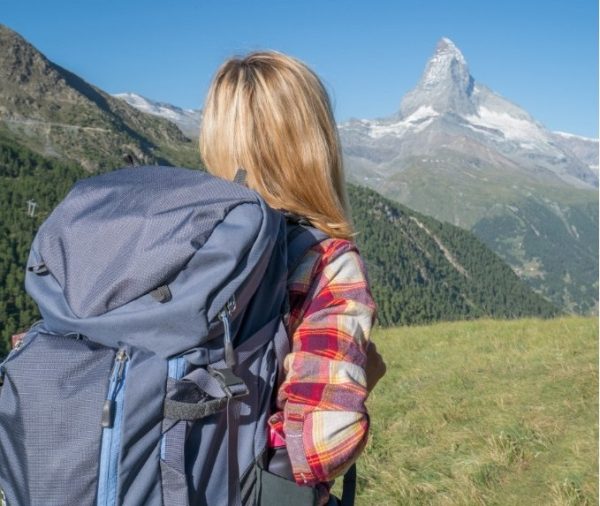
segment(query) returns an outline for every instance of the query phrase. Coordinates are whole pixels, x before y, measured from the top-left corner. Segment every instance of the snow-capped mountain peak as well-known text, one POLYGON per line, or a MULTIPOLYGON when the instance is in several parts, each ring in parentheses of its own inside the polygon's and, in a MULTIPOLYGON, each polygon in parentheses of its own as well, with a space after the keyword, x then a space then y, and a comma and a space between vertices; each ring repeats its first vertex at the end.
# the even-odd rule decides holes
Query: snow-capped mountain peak
POLYGON ((465 57, 450 39, 444 37, 439 40, 419 82, 402 100, 399 113, 380 120, 357 120, 339 126, 347 157, 359 152, 361 161, 353 162, 356 167, 362 166, 364 159, 371 170, 391 172, 392 164, 397 167, 404 160, 427 156, 441 149, 452 149, 457 156, 490 166, 509 166, 536 179, 559 179, 571 186, 589 188, 598 185, 597 141, 570 137, 552 133, 523 109, 474 79, 471 75, 465 57), (379 166, 383 161, 386 169, 379 166))
POLYGON ((407 117, 423 106, 430 106, 439 113, 476 114, 476 106, 473 102, 472 97, 475 82, 471 75, 465 58, 462 53, 450 39, 443 37, 437 44, 434 54, 428 61, 424 72, 417 86, 405 96, 401 103, 400 112, 400 117, 407 117))
POLYGON ((426 69, 421 80, 420 86, 425 87, 433 87, 444 83, 444 81, 450 79, 454 81, 464 82, 468 83, 469 72, 467 63, 462 53, 450 39, 443 37, 438 43, 434 54, 428 62, 426 69))

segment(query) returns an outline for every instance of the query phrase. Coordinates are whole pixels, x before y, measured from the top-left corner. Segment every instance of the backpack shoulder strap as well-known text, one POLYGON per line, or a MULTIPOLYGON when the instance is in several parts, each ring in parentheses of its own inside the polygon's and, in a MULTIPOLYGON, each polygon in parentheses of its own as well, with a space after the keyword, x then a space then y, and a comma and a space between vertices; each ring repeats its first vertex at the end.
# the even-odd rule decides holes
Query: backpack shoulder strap
POLYGON ((309 225, 307 221, 295 221, 288 218, 287 223, 287 251, 288 277, 295 271, 304 255, 311 247, 329 237, 326 233, 309 225))
MULTIPOLYGON (((327 234, 314 227, 304 218, 285 212, 287 228, 287 244, 288 278, 293 273, 298 266, 304 255, 311 247, 329 237, 327 234)), ((344 506, 354 506, 356 479, 356 464, 353 464, 344 476, 343 493, 340 504, 344 506)), ((278 352, 278 359, 283 360, 286 353, 278 352)))

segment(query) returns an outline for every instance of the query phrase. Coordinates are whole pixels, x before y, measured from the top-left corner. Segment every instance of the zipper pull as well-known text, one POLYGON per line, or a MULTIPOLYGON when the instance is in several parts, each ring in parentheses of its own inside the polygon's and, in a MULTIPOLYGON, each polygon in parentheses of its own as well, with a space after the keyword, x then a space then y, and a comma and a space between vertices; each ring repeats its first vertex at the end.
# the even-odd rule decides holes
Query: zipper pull
POLYGON ((115 400, 119 385, 122 379, 126 361, 127 361, 128 357, 125 349, 122 348, 116 353, 114 365, 111 374, 111 383, 112 387, 108 398, 104 402, 102 410, 101 425, 104 428, 112 428, 114 421, 114 417, 116 409, 116 400, 115 400))
POLYGON ((224 309, 219 314, 219 318, 222 322, 224 327, 224 350, 225 360, 227 367, 232 368, 237 365, 237 360, 234 349, 232 344, 231 335, 230 322, 229 318, 236 308, 235 298, 232 296, 228 301, 224 309))
POLYGON ((117 367, 117 376, 116 378, 117 382, 120 382, 122 378, 125 365, 128 358, 125 348, 118 349, 118 351, 115 358, 117 367))
POLYGON ((114 421, 114 416, 116 409, 116 401, 109 399, 104 401, 102 412, 101 425, 104 428, 112 428, 114 421))

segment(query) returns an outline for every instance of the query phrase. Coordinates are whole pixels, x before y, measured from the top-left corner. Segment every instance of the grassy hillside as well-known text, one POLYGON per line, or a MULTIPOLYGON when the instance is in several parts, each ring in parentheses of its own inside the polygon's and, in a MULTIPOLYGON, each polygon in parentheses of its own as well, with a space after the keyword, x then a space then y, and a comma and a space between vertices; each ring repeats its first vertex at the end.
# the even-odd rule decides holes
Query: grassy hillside
POLYGON ((598 324, 595 318, 567 317, 549 320, 527 319, 508 321, 481 320, 379 330, 373 336, 388 364, 388 372, 370 398, 369 407, 372 418, 372 438, 358 465, 359 483, 357 505, 592 505, 598 503, 598 324))

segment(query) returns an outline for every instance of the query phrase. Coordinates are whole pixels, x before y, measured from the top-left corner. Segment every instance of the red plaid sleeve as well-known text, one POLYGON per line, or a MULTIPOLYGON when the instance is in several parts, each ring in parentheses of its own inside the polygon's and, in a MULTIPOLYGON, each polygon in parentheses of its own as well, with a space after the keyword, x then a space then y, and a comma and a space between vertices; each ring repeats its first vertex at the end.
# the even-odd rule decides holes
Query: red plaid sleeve
POLYGON ((270 418, 271 427, 284 437, 297 483, 312 485, 330 480, 344 473, 356 459, 366 444, 369 422, 365 401, 367 397, 365 368, 366 360, 366 349, 375 313, 375 306, 369 288, 364 265, 354 244, 347 240, 329 239, 310 249, 288 283, 291 307, 290 329, 292 350, 286 358, 284 366, 286 377, 279 390, 278 405, 281 411, 270 418))

